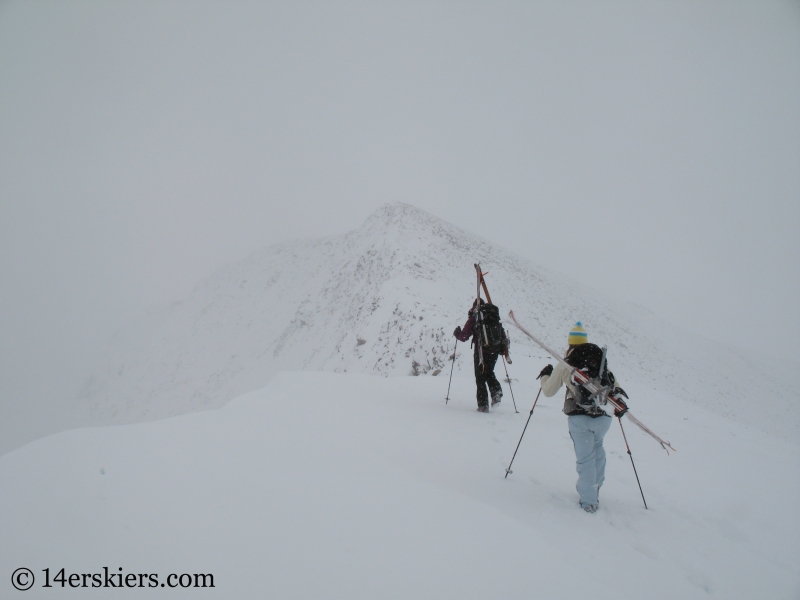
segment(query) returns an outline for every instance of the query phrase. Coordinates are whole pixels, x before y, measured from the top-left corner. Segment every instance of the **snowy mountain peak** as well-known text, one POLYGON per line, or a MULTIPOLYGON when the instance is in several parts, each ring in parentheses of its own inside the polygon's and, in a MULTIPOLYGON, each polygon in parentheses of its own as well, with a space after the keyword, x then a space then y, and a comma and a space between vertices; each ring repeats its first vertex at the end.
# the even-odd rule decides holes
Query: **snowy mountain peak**
POLYGON ((395 235, 412 234, 432 234, 445 229, 453 230, 457 228, 425 211, 406 203, 397 202, 384 204, 368 217, 362 225, 356 232, 365 235, 377 233, 382 235, 389 234, 395 235))
MULTIPOLYGON (((476 290, 473 262, 480 262, 490 273, 487 281, 493 300, 505 316, 513 308, 521 321, 556 348, 564 348, 568 330, 580 319, 595 342, 609 345, 609 363, 622 381, 635 379, 734 417, 752 418, 746 407, 753 397, 765 393, 777 399, 754 417, 764 429, 789 435, 800 423, 791 381, 768 376, 768 370, 755 359, 680 333, 643 309, 605 297, 573 281, 557 276, 500 247, 410 205, 398 203, 381 206, 359 228, 345 235, 279 244, 260 251, 218 271, 198 285, 187 300, 145 314, 114 337, 105 362, 86 383, 81 394, 91 423, 114 423, 145 420, 216 407, 245 392, 262 387, 279 370, 319 370, 376 374, 385 376, 436 375, 449 366, 454 344, 452 329, 463 324, 476 290), (733 386, 730 375, 746 372, 754 374, 733 386)), ((535 373, 553 359, 509 326, 515 374, 527 369, 535 373)), ((460 377, 472 377, 471 351, 466 343, 459 346, 455 368, 460 377)))
POLYGON ((437 219, 432 215, 407 203, 396 202, 384 204, 368 217, 357 231, 364 234, 374 231, 382 232, 406 230, 413 228, 423 227, 437 219))

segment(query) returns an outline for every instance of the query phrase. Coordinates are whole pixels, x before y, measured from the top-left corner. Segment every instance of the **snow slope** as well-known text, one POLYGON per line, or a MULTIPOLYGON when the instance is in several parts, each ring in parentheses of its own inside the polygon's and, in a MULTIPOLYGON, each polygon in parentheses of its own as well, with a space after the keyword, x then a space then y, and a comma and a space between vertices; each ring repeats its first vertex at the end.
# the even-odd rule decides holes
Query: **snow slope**
MULTIPOLYGON (((88 425, 137 422, 222 406, 232 398, 264 385, 281 370, 317 370, 395 375, 433 375, 447 369, 453 349, 452 329, 463 322, 475 292, 474 262, 482 263, 493 299, 504 315, 512 308, 525 325, 557 348, 564 348, 567 331, 577 319, 584 322, 593 342, 609 345, 609 364, 621 380, 647 382, 656 389, 791 440, 800 428, 800 406, 792 377, 798 366, 779 368, 769 362, 680 331, 641 308, 606 297, 407 204, 389 204, 376 211, 359 229, 345 235, 271 246, 212 274, 184 301, 145 314, 115 335, 102 364, 87 382, 78 397, 88 425)), ((536 373, 550 359, 518 332, 512 330, 512 357, 532 356, 536 373)), ((471 370, 467 348, 461 347, 458 372, 471 370)))
MULTIPOLYGON (((156 574, 160 585, 171 574, 213 574, 215 588, 174 592, 191 598, 426 599, 515 598, 670 599, 797 599, 800 595, 799 447, 635 382, 629 385, 637 415, 679 449, 668 457, 654 441, 630 425, 626 430, 650 510, 645 511, 616 422, 605 440, 610 459, 599 512, 591 516, 578 509, 573 455, 560 398, 540 399, 508 479, 503 477, 538 388, 530 359, 524 358, 513 386, 520 412, 515 414, 507 384, 505 401, 487 416, 475 411, 474 386, 465 372, 455 376, 449 404, 444 403, 446 380, 440 377, 385 377, 325 372, 281 373, 266 386, 220 408, 147 423, 73 430, 45 438, 0 457, 0 556, 2 597, 16 597, 8 578, 15 569, 27 566, 38 579, 25 598, 118 598, 119 589, 42 589, 43 569, 81 574, 111 573, 156 574)), ((162 598, 168 590, 143 588, 122 595, 162 598)))

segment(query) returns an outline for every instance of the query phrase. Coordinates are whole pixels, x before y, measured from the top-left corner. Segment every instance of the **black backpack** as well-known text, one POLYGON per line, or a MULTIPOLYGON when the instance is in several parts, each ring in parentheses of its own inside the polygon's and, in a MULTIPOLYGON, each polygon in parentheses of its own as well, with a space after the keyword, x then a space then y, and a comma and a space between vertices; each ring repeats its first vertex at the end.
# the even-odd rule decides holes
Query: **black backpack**
POLYGON ((500 319, 499 310, 495 305, 482 303, 480 307, 480 314, 476 316, 476 327, 481 326, 480 338, 484 346, 495 352, 504 353, 507 345, 507 336, 500 319))
MULTIPOLYGON (((603 354, 603 350, 596 345, 591 343, 584 343, 575 347, 565 359, 568 364, 587 373, 591 379, 599 379, 602 386, 610 386, 613 388, 615 380, 613 373, 608 370, 607 360, 603 367, 603 371, 602 376, 598 377, 603 354)), ((575 399, 578 404, 586 407, 594 404, 590 392, 582 386, 578 386, 580 393, 580 397, 575 399)))

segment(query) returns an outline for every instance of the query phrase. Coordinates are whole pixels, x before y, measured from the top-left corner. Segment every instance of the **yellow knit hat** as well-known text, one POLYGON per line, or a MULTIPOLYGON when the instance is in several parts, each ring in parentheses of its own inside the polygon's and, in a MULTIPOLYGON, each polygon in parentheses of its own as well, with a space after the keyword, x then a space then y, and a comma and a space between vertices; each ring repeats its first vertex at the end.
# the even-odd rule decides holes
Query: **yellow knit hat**
POLYGON ((568 345, 578 345, 583 344, 588 342, 588 335, 584 329, 581 322, 579 320, 569 333, 568 340, 568 345))

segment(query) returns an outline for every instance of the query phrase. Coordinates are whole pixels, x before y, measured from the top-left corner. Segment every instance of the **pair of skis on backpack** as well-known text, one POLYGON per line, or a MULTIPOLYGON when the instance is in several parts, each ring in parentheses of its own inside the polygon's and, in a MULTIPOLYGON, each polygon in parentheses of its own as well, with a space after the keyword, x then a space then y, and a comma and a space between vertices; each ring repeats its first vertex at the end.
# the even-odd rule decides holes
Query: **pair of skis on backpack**
POLYGON ((518 329, 569 369, 573 383, 585 389, 595 405, 608 403, 612 405, 615 415, 619 418, 626 416, 633 423, 652 437, 669 453, 669 450, 675 450, 668 441, 663 440, 634 416, 629 410, 621 396, 628 396, 619 388, 615 388, 611 385, 603 385, 601 380, 605 358, 605 350, 597 378, 590 377, 588 373, 571 365, 556 352, 525 329, 517 320, 512 310, 509 316, 518 329))
POLYGON ((484 277, 485 273, 482 272, 479 264, 475 262, 474 266, 477 276, 477 289, 475 309, 476 326, 478 333, 478 342, 479 364, 483 370, 484 365, 483 352, 484 347, 492 348, 505 358, 508 363, 512 364, 509 354, 509 345, 510 341, 501 321, 498 308, 492 303, 484 277), (481 287, 486 297, 486 303, 481 298, 481 287))

